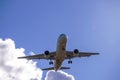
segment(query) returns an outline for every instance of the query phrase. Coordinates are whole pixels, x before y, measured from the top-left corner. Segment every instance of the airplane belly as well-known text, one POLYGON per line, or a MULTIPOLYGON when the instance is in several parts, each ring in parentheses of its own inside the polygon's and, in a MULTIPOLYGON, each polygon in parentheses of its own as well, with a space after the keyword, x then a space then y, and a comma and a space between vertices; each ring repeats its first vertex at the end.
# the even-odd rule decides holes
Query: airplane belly
POLYGON ((57 54, 54 66, 55 66, 55 70, 61 69, 60 68, 61 66, 63 61, 64 61, 65 56, 65 52, 62 52, 57 54))
POLYGON ((57 72, 58 68, 59 70, 61 66, 63 61, 64 61, 65 57, 66 50, 66 46, 67 38, 63 36, 64 37, 60 37, 58 40, 57 48, 56 52, 56 56, 55 60, 54 67, 57 72))
POLYGON ((59 45, 58 43, 56 54, 56 58, 61 60, 62 62, 64 60, 66 51, 66 44, 64 43, 60 43, 59 45))
POLYGON ((58 68, 59 70, 62 64, 62 61, 59 59, 58 58, 55 62, 55 63, 54 67, 57 72, 58 68))

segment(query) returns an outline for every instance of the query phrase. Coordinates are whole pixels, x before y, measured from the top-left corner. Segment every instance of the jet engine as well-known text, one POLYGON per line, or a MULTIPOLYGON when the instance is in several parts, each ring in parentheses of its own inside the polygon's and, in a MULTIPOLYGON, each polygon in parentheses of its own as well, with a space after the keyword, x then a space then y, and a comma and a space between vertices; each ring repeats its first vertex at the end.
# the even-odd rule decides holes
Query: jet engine
POLYGON ((46 58, 47 57, 48 57, 50 52, 47 50, 44 52, 46 58))
POLYGON ((78 49, 74 49, 73 54, 74 56, 78 56, 79 54, 79 50, 78 49))

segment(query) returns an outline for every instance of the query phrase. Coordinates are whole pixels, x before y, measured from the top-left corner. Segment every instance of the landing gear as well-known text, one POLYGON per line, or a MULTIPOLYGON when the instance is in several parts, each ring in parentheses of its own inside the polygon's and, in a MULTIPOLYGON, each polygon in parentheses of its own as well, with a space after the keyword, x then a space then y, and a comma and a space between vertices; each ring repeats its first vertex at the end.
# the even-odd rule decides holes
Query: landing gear
POLYGON ((69 59, 68 64, 72 64, 72 61, 70 60, 69 59))
POLYGON ((68 64, 72 64, 72 60, 71 60, 70 56, 68 56, 69 58, 68 64))
POLYGON ((53 65, 53 61, 50 60, 49 65, 53 65))

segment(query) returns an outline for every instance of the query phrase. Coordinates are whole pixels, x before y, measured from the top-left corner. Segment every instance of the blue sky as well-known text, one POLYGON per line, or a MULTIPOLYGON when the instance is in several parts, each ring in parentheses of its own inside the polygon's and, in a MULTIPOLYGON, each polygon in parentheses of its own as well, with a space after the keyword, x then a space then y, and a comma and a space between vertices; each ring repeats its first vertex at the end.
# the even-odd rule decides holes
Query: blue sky
MULTIPOLYGON (((63 65, 72 67, 70 68, 72 69, 64 71, 74 76, 76 80, 119 80, 120 78, 119 73, 120 75, 120 57, 119 59, 120 53, 120 22, 119 24, 120 18, 120 1, 115 0, 107 1, 108 0, 102 1, 86 0, 82 1, 76 0, 63 0, 59 1, 53 0, 35 0, 37 1, 28 0, 24 1, 24 0, 19 1, 11 0, 12 1, 6 0, 1 0, 0 3, 0 37, 3 39, 10 38, 14 40, 16 44, 16 47, 20 47, 25 48, 25 51, 26 55, 29 55, 31 51, 37 54, 42 53, 46 50, 52 51, 56 50, 56 44, 59 34, 64 33, 69 36, 68 37, 68 41, 67 48, 69 50, 73 50, 77 48, 81 51, 85 51, 98 52, 101 54, 98 56, 93 56, 89 58, 81 58, 73 59, 73 63, 72 65, 68 65, 66 60, 63 64, 63 65)), ((48 66, 49 68, 48 62, 49 61, 38 61, 38 67, 42 68, 48 66), (44 65, 42 64, 45 63, 44 65)), ((45 74, 44 72, 43 77, 45 74)))

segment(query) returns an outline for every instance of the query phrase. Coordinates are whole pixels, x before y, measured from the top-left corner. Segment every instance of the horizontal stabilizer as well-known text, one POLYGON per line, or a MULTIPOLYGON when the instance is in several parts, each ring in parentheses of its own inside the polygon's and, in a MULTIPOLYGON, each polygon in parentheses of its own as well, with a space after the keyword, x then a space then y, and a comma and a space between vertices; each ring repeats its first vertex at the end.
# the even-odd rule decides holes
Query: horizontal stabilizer
POLYGON ((61 67, 60 69, 62 70, 63 69, 70 69, 70 67, 61 67))
MULTIPOLYGON (((49 67, 51 68, 45 68, 41 70, 54 70, 54 67, 49 67)), ((66 69, 70 69, 70 67, 61 67, 60 70, 66 69)))

